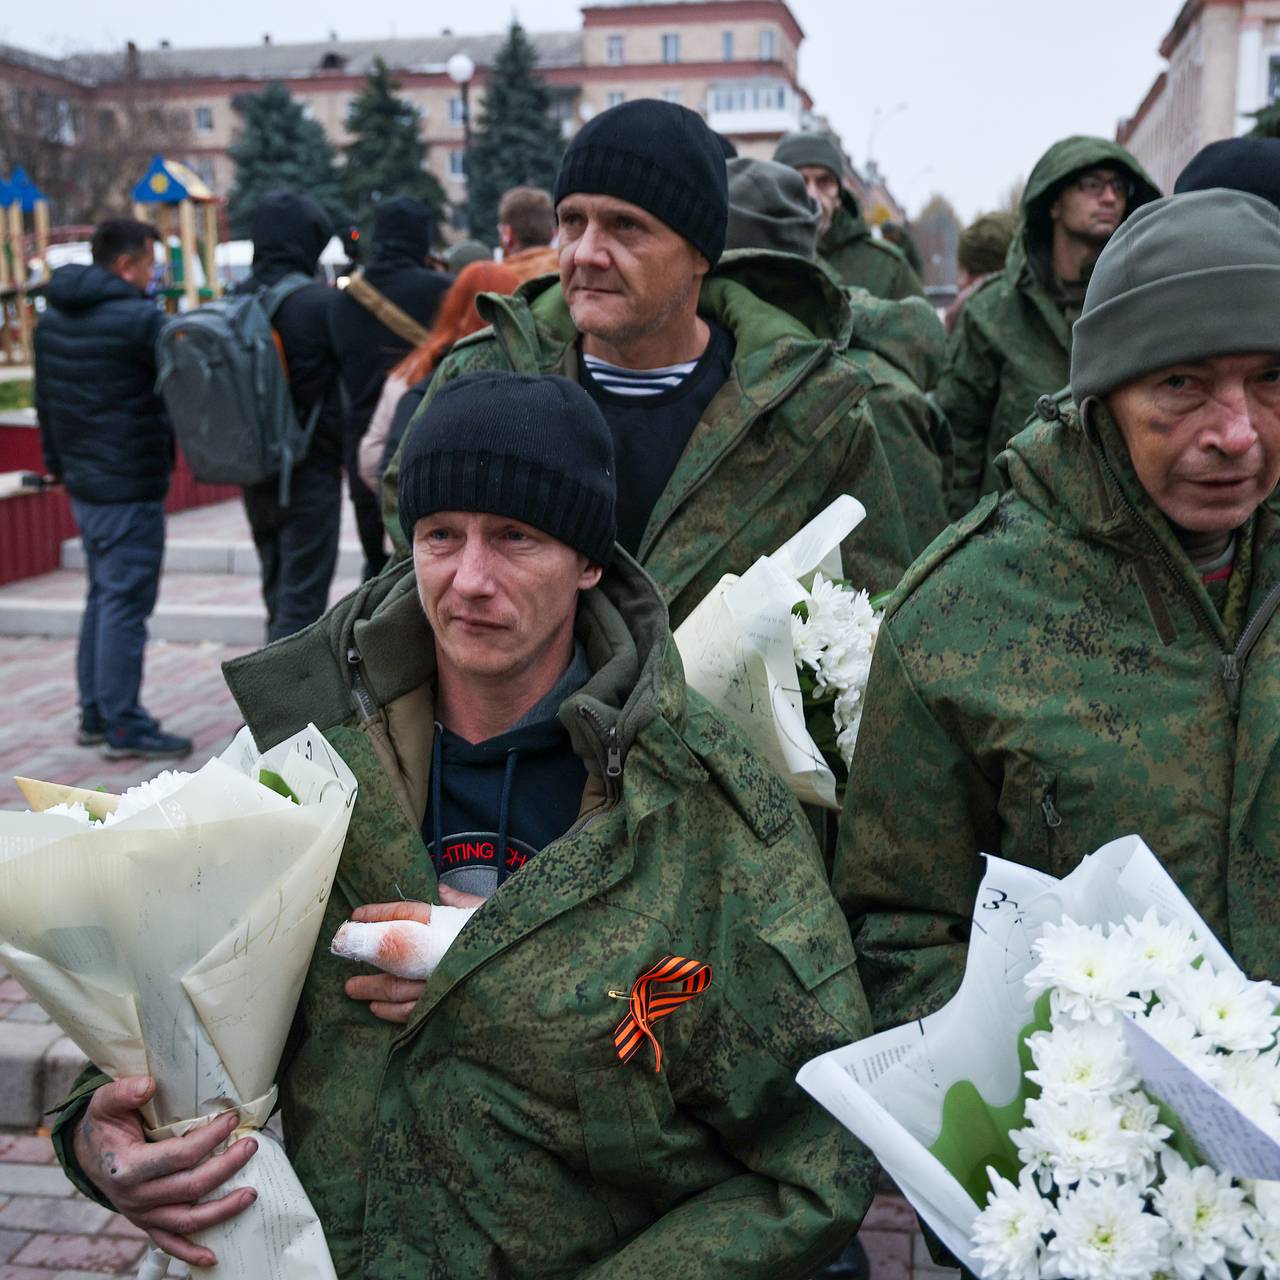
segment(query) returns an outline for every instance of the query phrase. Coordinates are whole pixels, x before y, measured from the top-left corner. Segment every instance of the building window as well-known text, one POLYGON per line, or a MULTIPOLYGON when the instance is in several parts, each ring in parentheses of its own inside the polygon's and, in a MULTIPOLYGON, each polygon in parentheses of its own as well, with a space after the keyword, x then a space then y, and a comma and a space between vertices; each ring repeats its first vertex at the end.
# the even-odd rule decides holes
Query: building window
POLYGON ((737 112, 787 109, 788 93, 786 85, 762 84, 713 87, 711 94, 711 109, 716 112, 737 112))
POLYGON ((213 108, 206 106, 196 106, 193 111, 194 128, 197 133, 208 134, 213 132, 213 108))
POLYGON ((456 96, 449 98, 448 117, 450 125, 463 126, 465 119, 465 110, 462 96, 456 96))
POLYGON ((611 91, 606 94, 606 106, 611 108, 619 105, 625 101, 625 93, 621 91, 611 91))
POLYGON ((663 100, 670 103, 681 104, 682 100, 682 92, 680 88, 668 88, 663 91, 663 100))
POLYGON ((187 165, 197 177, 212 189, 215 181, 215 166, 213 158, 206 155, 190 158, 186 161, 187 165))
POLYGON ((1268 101, 1273 102, 1280 99, 1280 56, 1272 56, 1269 61, 1268 70, 1268 101))
POLYGON ((611 35, 606 37, 605 58, 607 64, 614 65, 621 65, 624 61, 624 37, 620 35, 611 35))
POLYGON ((680 62, 680 33, 664 33, 662 37, 662 61, 666 63, 680 62))
POLYGON ((722 46, 722 60, 731 62, 734 58, 734 33, 731 31, 723 31, 721 44, 722 46))
POLYGON ((458 179, 465 179, 465 159, 463 150, 455 149, 449 152, 449 173, 451 177, 458 179))
POLYGON ((765 28, 760 31, 760 58, 764 61, 774 60, 777 56, 776 47, 776 32, 771 28, 765 28))

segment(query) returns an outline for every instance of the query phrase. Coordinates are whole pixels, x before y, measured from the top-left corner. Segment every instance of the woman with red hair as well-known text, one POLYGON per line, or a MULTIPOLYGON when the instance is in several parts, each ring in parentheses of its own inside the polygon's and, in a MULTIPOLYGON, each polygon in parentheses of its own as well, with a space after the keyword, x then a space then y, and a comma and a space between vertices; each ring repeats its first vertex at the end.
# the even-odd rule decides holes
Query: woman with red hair
POLYGON ((485 327, 475 303, 480 293, 512 294, 522 280, 509 266, 489 261, 477 261, 464 266, 443 298, 434 325, 428 337, 389 371, 377 406, 360 445, 358 461, 359 477, 377 493, 382 471, 397 447, 410 420, 421 402, 436 367, 458 340, 485 327))

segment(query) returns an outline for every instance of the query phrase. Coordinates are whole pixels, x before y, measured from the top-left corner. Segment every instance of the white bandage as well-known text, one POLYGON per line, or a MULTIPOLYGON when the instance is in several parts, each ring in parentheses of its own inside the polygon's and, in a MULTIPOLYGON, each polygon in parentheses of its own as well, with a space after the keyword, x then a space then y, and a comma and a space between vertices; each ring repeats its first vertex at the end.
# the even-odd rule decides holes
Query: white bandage
POLYGON ((331 944, 331 952, 341 957, 374 965, 386 972, 402 978, 421 980, 429 978, 465 925, 478 908, 461 908, 431 905, 429 923, 407 920, 372 923, 346 922, 340 927, 331 944))

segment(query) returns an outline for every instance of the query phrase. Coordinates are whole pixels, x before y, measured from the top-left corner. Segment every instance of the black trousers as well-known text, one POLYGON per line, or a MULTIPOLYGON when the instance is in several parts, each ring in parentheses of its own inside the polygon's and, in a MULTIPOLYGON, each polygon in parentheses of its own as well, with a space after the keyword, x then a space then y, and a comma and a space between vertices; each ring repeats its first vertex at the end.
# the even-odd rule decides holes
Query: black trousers
POLYGON ((311 467, 305 461, 293 472, 291 499, 287 508, 278 502, 278 481, 274 479, 244 489, 244 503, 261 566, 263 595, 268 615, 267 636, 268 642, 292 635, 324 614, 336 565, 341 517, 341 473, 335 468, 311 467))
POLYGON ((358 452, 361 437, 348 432, 344 439, 344 463, 351 500, 364 560, 362 578, 367 579, 380 573, 389 558, 384 548, 384 528, 381 509, 381 495, 368 487, 358 475, 358 452))

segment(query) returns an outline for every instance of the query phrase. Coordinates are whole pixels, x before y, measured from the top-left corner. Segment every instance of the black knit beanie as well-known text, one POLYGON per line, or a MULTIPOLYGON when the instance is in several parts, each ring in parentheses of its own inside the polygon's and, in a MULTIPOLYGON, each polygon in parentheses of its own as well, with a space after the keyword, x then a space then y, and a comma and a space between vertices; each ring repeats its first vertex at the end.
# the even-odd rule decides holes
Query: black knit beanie
POLYGON ((610 195, 646 210, 689 241, 714 267, 724 250, 728 205, 725 157, 716 136, 697 113, 681 105, 652 99, 639 99, 619 104, 594 117, 575 135, 564 156, 553 193, 556 204, 573 193, 610 195))
POLYGON ((510 517, 537 528, 585 555, 593 564, 608 565, 616 535, 616 497, 612 437, 599 410, 585 390, 562 375, 537 377, 501 371, 476 371, 444 383, 406 437, 399 476, 398 509, 402 528, 411 540, 417 520, 440 511, 482 512, 510 517))
POLYGON ((1280 138, 1235 137, 1210 143, 1194 156, 1178 177, 1174 187, 1175 194, 1218 188, 1226 188, 1249 192, 1280 207, 1280 138))

